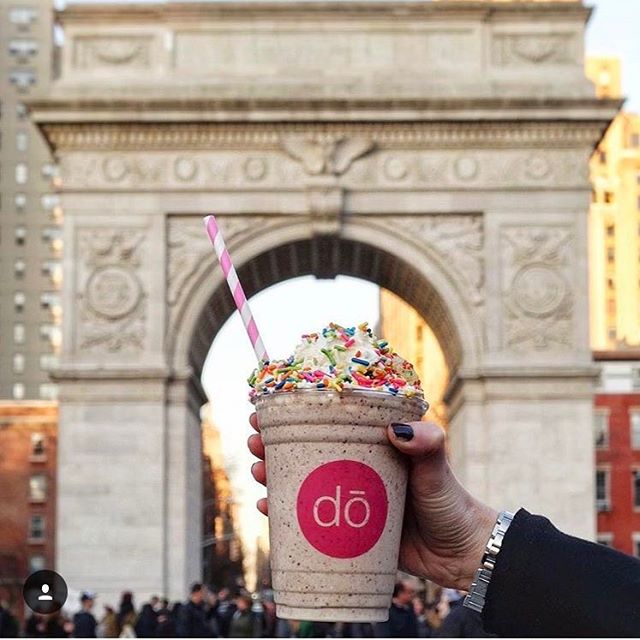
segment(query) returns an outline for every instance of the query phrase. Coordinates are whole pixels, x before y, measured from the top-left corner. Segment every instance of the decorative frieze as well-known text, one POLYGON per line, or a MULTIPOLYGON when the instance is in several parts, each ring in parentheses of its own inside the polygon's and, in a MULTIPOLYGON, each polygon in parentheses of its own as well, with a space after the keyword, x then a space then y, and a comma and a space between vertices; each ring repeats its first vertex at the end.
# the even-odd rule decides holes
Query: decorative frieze
POLYGON ((452 150, 399 150, 373 149, 373 143, 366 138, 329 140, 325 142, 287 139, 281 151, 237 150, 224 150, 205 152, 168 152, 140 153, 115 151, 107 154, 93 152, 64 154, 60 163, 62 181, 67 189, 84 189, 119 190, 124 189, 170 191, 195 188, 233 190, 268 189, 272 191, 303 190, 319 179, 333 179, 340 188, 355 190, 366 188, 391 187, 398 189, 431 188, 489 189, 517 187, 538 188, 586 187, 587 181, 587 152, 579 150, 553 149, 545 153, 537 150, 471 150, 467 152, 452 150))
POLYGON ((503 347, 509 350, 521 351, 570 350, 576 337, 573 320, 574 294, 571 284, 575 270, 575 240, 570 227, 557 225, 541 226, 512 225, 503 227, 500 232, 502 296, 503 314, 503 347))
POLYGON ((143 260, 143 247, 145 236, 145 229, 138 227, 107 228, 100 226, 78 228, 76 238, 78 268, 77 294, 76 351, 97 354, 130 354, 141 353, 145 349, 147 298, 139 273, 143 260))

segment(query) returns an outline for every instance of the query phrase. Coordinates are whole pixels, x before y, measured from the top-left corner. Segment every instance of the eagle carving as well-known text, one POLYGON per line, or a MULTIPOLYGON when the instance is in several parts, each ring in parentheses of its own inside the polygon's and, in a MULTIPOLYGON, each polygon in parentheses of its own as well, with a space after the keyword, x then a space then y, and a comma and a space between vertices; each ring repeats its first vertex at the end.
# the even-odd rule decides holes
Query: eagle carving
POLYGON ((320 139, 305 135, 287 135, 282 137, 281 142, 283 149, 294 159, 300 162, 309 175, 341 175, 347 171, 355 159, 363 156, 373 149, 374 145, 372 140, 363 136, 343 137, 337 137, 329 139, 320 139))

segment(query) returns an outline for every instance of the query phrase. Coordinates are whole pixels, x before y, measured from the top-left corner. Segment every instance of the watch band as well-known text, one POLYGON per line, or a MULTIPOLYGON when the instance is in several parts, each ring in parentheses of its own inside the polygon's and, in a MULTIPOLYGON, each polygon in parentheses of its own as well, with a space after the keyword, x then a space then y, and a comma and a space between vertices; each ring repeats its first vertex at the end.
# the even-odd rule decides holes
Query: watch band
POLYGON ((504 537, 514 518, 514 514, 507 511, 502 511, 498 516, 496 523, 493 529, 485 550, 480 568, 477 571, 468 593, 464 600, 464 606, 481 613, 485 604, 486 595, 495 565, 496 559, 500 551, 504 537))

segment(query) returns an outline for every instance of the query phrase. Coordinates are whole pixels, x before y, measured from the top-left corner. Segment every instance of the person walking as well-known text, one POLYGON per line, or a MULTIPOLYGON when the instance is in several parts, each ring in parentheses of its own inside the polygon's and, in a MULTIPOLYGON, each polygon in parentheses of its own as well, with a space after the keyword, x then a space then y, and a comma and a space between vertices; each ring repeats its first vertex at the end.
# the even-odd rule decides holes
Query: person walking
POLYGON ((210 629, 207 623, 207 613, 203 602, 204 596, 203 584, 195 583, 191 587, 189 600, 181 607, 178 618, 177 629, 177 636, 183 638, 193 638, 210 637, 210 629))
POLYGON ((140 614, 135 624, 134 630, 135 628, 136 637, 141 638, 155 638, 157 631, 157 615, 151 603, 145 603, 143 606, 140 614))
POLYGON ((73 629, 72 636, 78 638, 93 638, 97 637, 96 630, 97 626, 97 622, 91 611, 95 597, 93 593, 83 592, 80 599, 81 605, 81 611, 75 614, 73 618, 73 629))
POLYGON ((119 631, 119 635, 123 637, 135 637, 135 633, 134 628, 137 617, 133 601, 133 594, 129 591, 122 592, 121 600, 117 617, 119 631))
POLYGON ((387 622, 376 623, 374 626, 374 633, 376 637, 383 638, 418 638, 418 629, 417 620, 412 601, 415 596, 415 591, 411 585, 406 581, 401 581, 395 584, 392 599, 392 603, 389 612, 389 618, 387 622))
POLYGON ((229 589, 225 587, 219 591, 215 611, 219 633, 221 637, 229 637, 229 629, 232 617, 236 609, 236 605, 231 597, 231 593, 229 589))
POLYGON ((161 638, 171 638, 176 636, 176 630, 173 618, 172 613, 169 607, 169 601, 164 597, 160 602, 159 608, 157 615, 156 637, 161 638))
POLYGON ((479 613, 463 606, 464 592, 449 589, 448 598, 449 611, 444 619, 439 629, 434 633, 434 637, 445 638, 487 638, 496 637, 495 635, 487 633, 484 629, 482 619, 479 613))
POLYGON ((231 619, 229 627, 229 638, 242 638, 259 637, 257 621, 252 611, 252 600, 249 595, 243 594, 236 598, 236 607, 231 619))
POLYGON ((17 637, 19 632, 19 624, 17 619, 10 610, 6 602, 0 602, 0 638, 10 638, 17 637))
MULTIPOLYGON (((640 635, 640 560, 604 546, 564 534, 545 517, 533 515, 521 507, 515 514, 497 510, 476 499, 458 482, 448 462, 443 429, 434 423, 414 422, 389 424, 387 435, 390 444, 405 456, 409 465, 409 481, 398 567, 407 573, 431 580, 441 586, 469 591, 463 605, 480 613, 485 631, 507 637, 636 637, 640 635)), ((265 484, 264 445, 258 432, 248 440, 249 451, 263 460, 252 465, 251 473, 258 482, 265 484)), ((268 514, 268 500, 261 499, 257 506, 262 513, 268 514)), ((259 431, 256 413, 249 418, 252 426, 259 431)))
POLYGON ((98 637, 107 638, 117 638, 119 635, 119 631, 117 617, 114 609, 109 604, 104 606, 105 613, 99 623, 97 633, 98 637))

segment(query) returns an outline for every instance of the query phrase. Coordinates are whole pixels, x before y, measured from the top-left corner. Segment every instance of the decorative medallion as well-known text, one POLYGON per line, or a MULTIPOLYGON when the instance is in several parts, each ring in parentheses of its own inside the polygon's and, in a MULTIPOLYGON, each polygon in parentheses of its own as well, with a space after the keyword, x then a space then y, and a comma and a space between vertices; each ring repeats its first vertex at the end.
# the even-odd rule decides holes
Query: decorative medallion
POLYGON ((118 265, 98 267, 90 276, 86 286, 86 299, 89 306, 96 314, 111 320, 123 318, 135 310, 142 297, 142 286, 137 276, 129 269, 118 265))
POLYGON ((267 175, 267 163, 263 158, 255 157, 248 157, 243 164, 243 171, 246 178, 251 181, 256 182, 261 180, 267 175))
POLYGON ((384 172, 386 177, 392 180, 397 181, 404 179, 408 174, 408 167, 406 161, 396 156, 391 156, 384 161, 384 172))
POLYGON ((197 176, 198 170, 198 164, 193 158, 181 156, 174 161, 174 172, 177 179, 183 182, 188 182, 193 180, 197 176))
POLYGON ((556 269, 544 264, 532 264, 523 267, 518 271, 514 278, 511 289, 513 300, 526 315, 537 317, 544 317, 554 314, 561 306, 568 291, 568 286, 562 275, 556 269))

